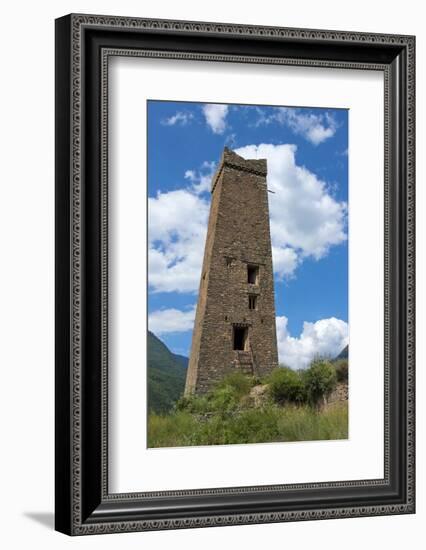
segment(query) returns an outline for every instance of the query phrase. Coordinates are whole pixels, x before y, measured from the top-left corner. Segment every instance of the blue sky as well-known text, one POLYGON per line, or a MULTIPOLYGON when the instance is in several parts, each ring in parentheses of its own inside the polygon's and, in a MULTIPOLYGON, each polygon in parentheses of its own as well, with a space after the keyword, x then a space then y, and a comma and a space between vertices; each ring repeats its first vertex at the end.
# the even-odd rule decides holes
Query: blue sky
POLYGON ((189 354, 210 199, 209 184, 225 145, 246 158, 268 158, 268 187, 276 192, 269 195, 273 254, 279 360, 295 368, 304 367, 315 354, 335 355, 348 342, 348 248, 347 244, 348 192, 348 110, 274 106, 223 105, 182 102, 148 101, 148 229, 149 251, 148 301, 149 327, 176 353, 189 354))

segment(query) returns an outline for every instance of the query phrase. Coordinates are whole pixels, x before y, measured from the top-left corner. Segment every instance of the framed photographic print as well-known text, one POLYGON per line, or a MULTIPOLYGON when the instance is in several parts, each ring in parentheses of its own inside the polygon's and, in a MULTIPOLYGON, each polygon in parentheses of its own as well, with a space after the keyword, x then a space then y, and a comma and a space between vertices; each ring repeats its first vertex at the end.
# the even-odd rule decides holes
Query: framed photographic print
POLYGON ((405 36, 72 14, 56 20, 56 530, 72 535, 413 513, 414 507, 414 226, 415 38, 405 36))

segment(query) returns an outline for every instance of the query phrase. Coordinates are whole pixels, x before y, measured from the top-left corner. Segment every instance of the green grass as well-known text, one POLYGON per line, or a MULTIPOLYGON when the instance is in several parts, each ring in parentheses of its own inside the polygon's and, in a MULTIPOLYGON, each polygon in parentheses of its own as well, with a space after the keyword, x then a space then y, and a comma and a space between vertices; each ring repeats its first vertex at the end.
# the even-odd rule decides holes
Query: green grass
POLYGON ((208 416, 199 415, 183 410, 164 415, 151 413, 148 418, 148 447, 169 447, 199 445, 213 445, 255 443, 348 439, 348 409, 347 402, 339 402, 320 411, 307 405, 298 406, 288 404, 284 406, 269 404, 260 409, 251 408, 240 411, 229 411, 222 413, 213 413, 208 416))
POLYGON ((326 361, 317 359, 307 370, 300 372, 280 367, 274 371, 264 381, 239 373, 234 373, 226 377, 206 394, 181 397, 171 411, 151 411, 148 417, 148 447, 170 447, 278 442, 346 439, 348 435, 348 411, 347 402, 340 402, 323 407, 324 400, 336 386, 337 382, 336 368, 326 361), (258 404, 254 402, 251 389, 260 383, 263 387, 262 398, 258 404))

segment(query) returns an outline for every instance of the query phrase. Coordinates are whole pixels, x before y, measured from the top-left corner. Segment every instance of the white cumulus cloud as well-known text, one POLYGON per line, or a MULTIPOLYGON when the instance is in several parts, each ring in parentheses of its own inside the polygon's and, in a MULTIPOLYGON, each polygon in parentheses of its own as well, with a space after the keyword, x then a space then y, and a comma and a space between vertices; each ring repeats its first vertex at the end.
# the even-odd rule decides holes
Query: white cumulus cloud
POLYGON ((298 338, 291 336, 287 328, 288 320, 286 316, 278 316, 276 320, 278 353, 279 357, 279 362, 294 369, 306 368, 313 359, 318 356, 335 357, 348 343, 348 324, 344 321, 333 317, 319 320, 314 323, 308 322, 304 322, 302 333, 298 338))
POLYGON ((296 135, 300 135, 311 143, 316 146, 334 136, 338 127, 335 118, 328 112, 320 113, 306 113, 296 108, 278 107, 270 114, 266 115, 262 109, 257 110, 258 117, 256 125, 262 125, 276 123, 288 126, 296 135))
POLYGON ((223 134, 226 128, 226 117, 228 113, 228 106, 221 104, 205 104, 202 109, 204 116, 206 120, 207 124, 215 134, 223 134))
POLYGON ((191 112, 187 112, 179 111, 177 113, 169 117, 162 120, 161 123, 162 125, 169 126, 180 125, 184 126, 188 124, 194 117, 194 116, 191 112))
MULTIPOLYGON (((306 258, 320 259, 326 256, 331 247, 342 243, 347 239, 346 230, 347 205, 338 201, 329 193, 326 183, 296 161, 296 146, 288 144, 260 144, 246 146, 235 151, 245 158, 266 158, 268 163, 267 187, 274 192, 268 195, 269 202, 273 262, 275 276, 281 279, 294 276, 298 268, 306 258)), ((206 162, 197 170, 186 170, 185 179, 189 182, 188 187, 158 194, 148 199, 149 247, 149 279, 150 289, 155 292, 186 292, 195 293, 198 289, 206 236, 210 197, 206 192, 210 189, 211 181, 215 166, 214 162, 206 162)))
POLYGON ((266 158, 268 170, 267 181, 268 189, 274 193, 269 193, 269 201, 271 236, 273 251, 274 271, 281 278, 293 275, 297 267, 305 258, 310 257, 318 260, 326 256, 331 246, 337 245, 348 239, 345 230, 347 210, 346 203, 337 201, 328 192, 326 183, 306 168, 296 164, 296 146, 289 144, 261 144, 247 146, 234 150, 237 154, 248 159, 266 158))
POLYGON ((197 194, 199 194, 210 191, 212 178, 214 174, 216 163, 212 161, 212 162, 205 161, 202 165, 200 171, 191 170, 187 170, 184 175, 185 179, 189 180, 192 184, 192 190, 197 194))
POLYGON ((148 202, 148 224, 149 244, 148 265, 150 290, 154 292, 186 292, 193 293, 197 291, 199 284, 209 211, 209 203, 189 190, 181 189, 164 193, 158 193, 156 197, 149 197, 148 202))
POLYGON ((195 317, 195 306, 193 306, 189 309, 185 311, 172 308, 154 311, 148 315, 148 329, 158 336, 168 333, 186 332, 192 330, 195 317))
POLYGON ((297 252, 293 248, 284 246, 285 247, 276 246, 272 245, 272 252, 274 272, 281 278, 289 277, 293 276, 296 269, 300 262, 297 252))
MULTIPOLYGON (((338 355, 348 343, 348 324, 344 321, 333 317, 312 322, 304 322, 302 332, 299 337, 295 337, 290 334, 287 327, 288 319, 284 316, 277 316, 276 321, 278 354, 280 363, 295 369, 302 369, 307 367, 314 358, 319 356, 332 358, 338 355)), ((196 306, 193 305, 184 310, 174 308, 162 309, 151 312, 148 316, 148 329, 158 336, 168 333, 188 332, 193 330, 196 306)))

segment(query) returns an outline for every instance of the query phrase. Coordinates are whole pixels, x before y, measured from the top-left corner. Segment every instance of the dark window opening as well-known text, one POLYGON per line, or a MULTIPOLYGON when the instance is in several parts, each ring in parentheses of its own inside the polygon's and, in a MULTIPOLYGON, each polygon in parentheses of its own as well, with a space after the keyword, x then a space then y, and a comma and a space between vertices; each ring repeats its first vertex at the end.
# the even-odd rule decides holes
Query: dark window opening
POLYGON ((249 300, 248 305, 249 303, 249 309, 252 310, 256 310, 257 308, 257 296, 255 295, 249 295, 249 300))
POLYGON ((258 266, 248 265, 247 268, 247 280, 248 284, 258 284, 258 276, 259 270, 258 266))
POLYGON ((246 327, 234 327, 233 332, 233 349, 236 350, 246 350, 248 332, 248 328, 246 327))

